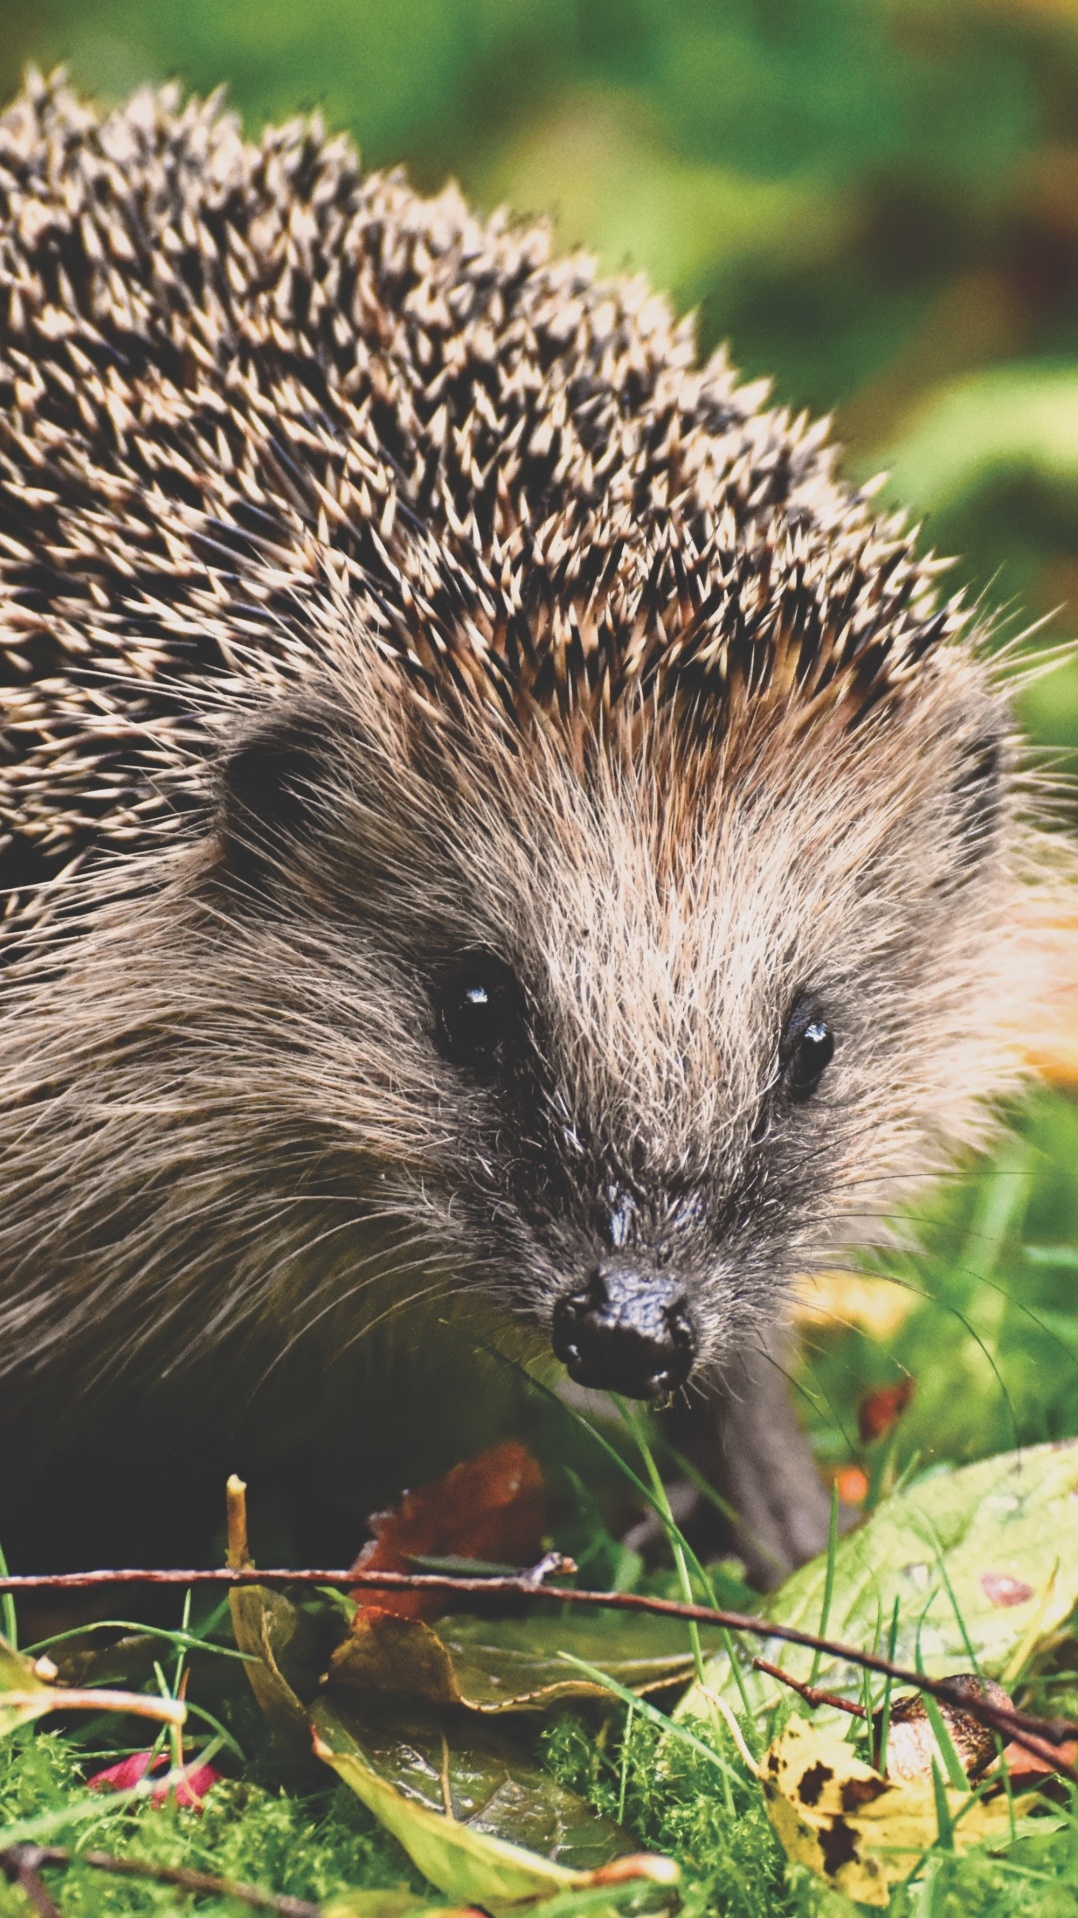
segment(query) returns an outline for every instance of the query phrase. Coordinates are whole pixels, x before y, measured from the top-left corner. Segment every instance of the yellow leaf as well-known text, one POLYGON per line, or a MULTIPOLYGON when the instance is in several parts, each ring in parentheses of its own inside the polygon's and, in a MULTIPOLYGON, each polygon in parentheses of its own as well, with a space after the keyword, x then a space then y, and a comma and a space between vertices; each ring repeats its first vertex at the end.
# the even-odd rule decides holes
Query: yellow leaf
MULTIPOLYGON (((994 1838, 1006 1839, 1011 1833, 1011 1812, 1005 1795, 986 1798, 934 1785, 930 1779, 890 1781, 879 1773, 833 1733, 816 1729, 795 1714, 767 1751, 759 1770, 770 1819, 788 1856, 855 1901, 879 1907, 887 1906, 892 1888, 906 1879, 940 1836, 936 1789, 943 1790, 949 1812, 955 1849, 962 1850, 994 1838)), ((1014 1802, 1014 1813, 1020 1817, 1036 1800, 1030 1794, 1014 1802)))
POLYGON ((858 1328, 881 1340, 888 1340, 902 1327, 917 1300, 915 1294, 901 1285, 885 1278, 835 1270, 804 1277, 798 1281, 792 1308, 795 1323, 805 1326, 832 1325, 858 1328))

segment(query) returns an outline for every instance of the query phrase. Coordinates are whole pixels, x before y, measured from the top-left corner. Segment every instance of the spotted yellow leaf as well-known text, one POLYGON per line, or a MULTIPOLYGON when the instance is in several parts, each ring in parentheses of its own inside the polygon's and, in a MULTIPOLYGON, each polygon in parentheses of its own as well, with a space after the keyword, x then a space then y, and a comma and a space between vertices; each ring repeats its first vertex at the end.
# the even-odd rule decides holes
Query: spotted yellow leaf
MULTIPOLYGON (((959 1850, 1012 1835, 1012 1811, 1005 1794, 984 1797, 943 1786, 938 1778, 886 1779, 831 1731, 815 1728, 795 1714, 764 1756, 759 1772, 770 1819, 788 1856, 855 1901, 872 1906, 886 1907, 893 1887, 907 1879, 941 1837, 941 1795, 946 1807, 947 1841, 959 1850)), ((1013 1816, 1023 1816, 1036 1801, 1033 1794, 1014 1800, 1013 1816)))

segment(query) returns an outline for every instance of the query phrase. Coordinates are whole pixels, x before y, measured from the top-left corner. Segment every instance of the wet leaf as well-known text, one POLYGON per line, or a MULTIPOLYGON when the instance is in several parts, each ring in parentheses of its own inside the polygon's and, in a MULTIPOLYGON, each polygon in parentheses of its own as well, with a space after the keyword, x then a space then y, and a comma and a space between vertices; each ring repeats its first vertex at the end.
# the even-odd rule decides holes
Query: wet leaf
POLYGON ((567 1651, 602 1670, 623 1685, 641 1695, 687 1680, 694 1661, 681 1623, 637 1613, 601 1620, 571 1616, 490 1621, 461 1617, 443 1620, 437 1630, 421 1621, 402 1619, 370 1609, 358 1614, 351 1634, 334 1652, 329 1674, 331 1684, 373 1693, 424 1699, 443 1706, 462 1706, 485 1714, 542 1709, 570 1697, 605 1697, 603 1687, 586 1675, 567 1667, 561 1654, 567 1651))
MULTIPOLYGON (((543 1770, 529 1742, 473 1717, 417 1710, 387 1714, 343 1704, 341 1692, 318 1700, 312 1715, 316 1753, 330 1765, 402 1845, 418 1868, 448 1897, 478 1905, 498 1918, 522 1905, 567 1891, 595 1888, 597 1869, 617 1863, 620 1877, 630 1868, 619 1863, 632 1850, 628 1837, 611 1821, 601 1817, 543 1770)), ((635 1863, 632 1874, 673 1885, 677 1869, 660 1858, 635 1863)))
MULTIPOLYGON (((889 1904, 890 1889, 910 1876, 920 1859, 941 1839, 941 1822, 955 1850, 1011 1836, 1013 1811, 1005 1795, 979 1797, 943 1785, 938 1769, 914 1780, 887 1780, 831 1731, 807 1723, 795 1714, 765 1755, 759 1770, 769 1817, 788 1856, 852 1899, 878 1908, 889 1904)), ((1036 1802, 1032 1797, 1014 1801, 1014 1816, 1022 1816, 1036 1802)))
POLYGON ((512 1732, 462 1715, 436 1713, 423 1708, 385 1710, 343 1701, 339 1695, 319 1699, 311 1715, 316 1737, 337 1758, 343 1755, 377 1779, 380 1787, 429 1812, 445 1824, 456 1824, 521 1849, 540 1851, 543 1863, 568 1872, 591 1870, 632 1847, 624 1832, 558 1783, 540 1766, 535 1743, 516 1727, 512 1732))
MULTIPOLYGON (((374 1536, 355 1559, 354 1571, 408 1571, 417 1559, 446 1558, 503 1563, 524 1568, 535 1564, 541 1556, 546 1507, 541 1469, 531 1453, 518 1440, 509 1440, 454 1468, 440 1480, 407 1494, 393 1511, 374 1515, 369 1521, 374 1536)), ((373 1607, 402 1617, 434 1619, 450 1601, 439 1594, 361 1588, 355 1594, 361 1610, 373 1607)))
MULTIPOLYGON (((897 1662, 938 1677, 971 1664, 970 1645, 984 1674, 1006 1680, 1016 1666, 1059 1631, 1078 1601, 1078 1441, 1041 1445, 921 1478, 884 1501, 859 1528, 838 1542, 827 1635, 861 1649, 882 1649, 895 1601, 898 1605, 897 1662)), ((767 1602, 765 1617, 811 1631, 819 1631, 826 1580, 826 1559, 821 1557, 794 1574, 767 1602)), ((805 1682, 814 1668, 812 1651, 771 1641, 743 1651, 742 1681, 754 1710, 763 1711, 781 1695, 775 1681, 749 1668, 753 1651, 805 1682)), ((861 1699, 861 1671, 847 1663, 823 1658, 813 1682, 854 1701, 861 1699)), ((710 1664, 705 1682, 737 1711, 744 1709, 728 1657, 723 1651, 710 1664)), ((677 1713, 707 1717, 707 1702, 692 1686, 677 1713)), ((822 1726, 844 1724, 840 1714, 821 1706, 814 1722, 822 1726)))
POLYGON ((60 1684, 78 1686, 120 1685, 131 1689, 144 1684, 153 1678, 155 1663, 161 1656, 161 1640, 152 1633, 125 1632, 122 1636, 103 1643, 94 1633, 89 1632, 84 1636, 53 1646, 50 1654, 57 1668, 60 1684))

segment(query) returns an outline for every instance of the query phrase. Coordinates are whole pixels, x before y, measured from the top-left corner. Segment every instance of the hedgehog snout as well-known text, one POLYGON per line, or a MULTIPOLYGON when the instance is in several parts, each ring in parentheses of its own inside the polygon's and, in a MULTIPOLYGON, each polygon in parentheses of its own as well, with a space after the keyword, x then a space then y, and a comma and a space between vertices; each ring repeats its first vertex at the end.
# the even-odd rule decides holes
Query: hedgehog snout
POLYGON ((618 1392, 636 1399, 653 1399, 677 1390, 687 1380, 696 1356, 696 1337, 689 1314, 685 1289, 678 1281, 662 1277, 647 1265, 620 1257, 597 1263, 579 1289, 559 1299, 553 1313, 552 1340, 555 1355, 566 1364, 571 1379, 584 1386, 618 1392))

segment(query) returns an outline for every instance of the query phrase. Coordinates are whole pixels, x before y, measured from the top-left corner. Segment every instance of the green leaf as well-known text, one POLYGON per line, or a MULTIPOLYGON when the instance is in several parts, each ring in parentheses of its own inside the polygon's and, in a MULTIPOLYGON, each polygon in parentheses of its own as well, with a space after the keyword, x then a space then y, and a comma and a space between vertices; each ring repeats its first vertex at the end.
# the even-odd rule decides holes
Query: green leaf
MULTIPOLYGON (((529 1742, 470 1716, 438 1714, 418 1708, 390 1714, 343 1703, 341 1692, 321 1698, 313 1709, 314 1748, 403 1846, 417 1867, 445 1896, 482 1907, 498 1918, 524 1903, 595 1887, 595 1874, 632 1849, 630 1840, 611 1820, 601 1817, 544 1771, 529 1742)), ((673 1885, 677 1869, 663 1859, 641 1860, 636 1875, 673 1885)))
POLYGON ((589 1675, 567 1669, 562 1656, 567 1652, 596 1667, 639 1696, 685 1682, 692 1674, 693 1660, 681 1623, 637 1613, 601 1619, 562 1615, 493 1621, 462 1617, 447 1618, 435 1626, 373 1611, 360 1614, 349 1637, 337 1648, 330 1665, 330 1684, 373 1693, 415 1698, 489 1714, 541 1710, 571 1697, 603 1697, 606 1689, 589 1675))
POLYGON ((55 1707, 56 1693, 36 1674, 32 1661, 18 1652, 5 1638, 0 1637, 0 1738, 6 1737, 22 1726, 35 1720, 55 1707))
MULTIPOLYGON (((863 1525, 840 1541, 835 1556, 829 1636, 859 1649, 879 1649, 897 1601, 894 1660, 937 1677, 969 1666, 968 1639, 986 1676, 1003 1678, 1062 1626, 1078 1602, 1078 1441, 1042 1445, 919 1478, 882 1503, 863 1525)), ((763 1616, 810 1632, 818 1630, 828 1565, 823 1555, 793 1575, 769 1599, 763 1616)), ((755 1711, 762 1712, 786 1693, 772 1679, 748 1668, 754 1652, 806 1682, 814 1662, 809 1650, 772 1640, 741 1648, 742 1678, 755 1711)), ((855 1665, 824 1657, 818 1662, 820 1687, 858 1701, 861 1677, 855 1665)), ((711 1661, 705 1682, 736 1710, 742 1709, 740 1692, 726 1651, 711 1661)), ((707 1701, 694 1685, 679 1704, 677 1714, 707 1717, 707 1701)), ((842 1716, 822 1706, 813 1716, 815 1725, 844 1724, 842 1716)))

